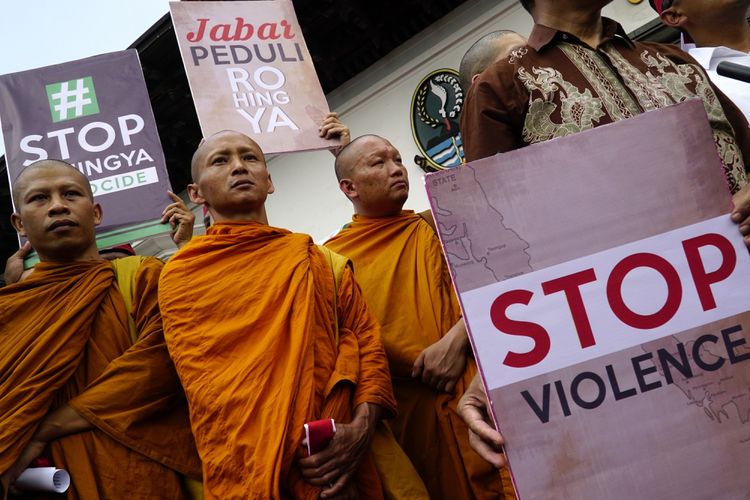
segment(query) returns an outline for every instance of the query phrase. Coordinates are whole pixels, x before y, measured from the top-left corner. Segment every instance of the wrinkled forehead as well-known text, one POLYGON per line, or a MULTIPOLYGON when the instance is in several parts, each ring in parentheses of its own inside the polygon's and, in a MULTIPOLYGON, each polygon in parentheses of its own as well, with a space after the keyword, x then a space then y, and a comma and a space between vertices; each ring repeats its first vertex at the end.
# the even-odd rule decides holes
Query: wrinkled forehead
POLYGON ((358 158, 365 161, 375 157, 391 157, 400 156, 399 151, 388 140, 381 137, 374 136, 363 139, 359 145, 358 152, 358 158))
POLYGON ((30 190, 41 189, 53 189, 59 186, 76 186, 87 192, 91 189, 88 179, 80 172, 74 168, 69 166, 52 164, 43 165, 33 166, 26 169, 18 176, 14 182, 13 190, 14 194, 21 197, 30 190))
POLYGON ((204 167, 210 156, 222 152, 242 151, 241 152, 249 151, 253 152, 257 155, 265 162, 264 153, 258 144, 244 133, 228 130, 219 132, 210 136, 201 142, 199 146, 194 153, 191 164, 191 171, 194 182, 199 176, 200 170, 204 167))
POLYGON ((220 151, 253 151, 263 156, 262 150, 256 142, 246 135, 239 132, 231 131, 224 131, 211 136, 202 144, 201 148, 204 152, 204 158, 209 156, 213 153, 220 151))

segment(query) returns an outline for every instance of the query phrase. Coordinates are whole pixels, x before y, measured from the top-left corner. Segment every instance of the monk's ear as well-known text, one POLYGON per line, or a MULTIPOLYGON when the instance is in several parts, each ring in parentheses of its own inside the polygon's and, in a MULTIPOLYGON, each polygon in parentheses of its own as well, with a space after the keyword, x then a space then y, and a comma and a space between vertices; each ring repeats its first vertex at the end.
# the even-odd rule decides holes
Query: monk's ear
POLYGON ((98 203, 94 203, 93 207, 94 213, 94 220, 95 226, 97 226, 101 224, 103 215, 103 211, 101 205, 98 203))
POLYGON ((275 189, 270 173, 268 173, 268 194, 270 194, 274 193, 275 189))
POLYGON ((688 19, 682 12, 677 11, 674 7, 670 7, 661 13, 661 20, 665 25, 676 29, 680 29, 684 26, 688 19))
POLYGON ((356 187, 354 183, 351 179, 344 178, 339 181, 339 188, 345 195, 350 200, 357 197, 357 192, 356 187))
POLYGON ((27 236, 23 223, 21 216, 14 212, 11 216, 11 223, 20 236, 25 237, 27 236))
POLYGON ((190 200, 194 203, 202 205, 206 203, 200 192, 198 185, 193 183, 187 185, 187 190, 190 200))

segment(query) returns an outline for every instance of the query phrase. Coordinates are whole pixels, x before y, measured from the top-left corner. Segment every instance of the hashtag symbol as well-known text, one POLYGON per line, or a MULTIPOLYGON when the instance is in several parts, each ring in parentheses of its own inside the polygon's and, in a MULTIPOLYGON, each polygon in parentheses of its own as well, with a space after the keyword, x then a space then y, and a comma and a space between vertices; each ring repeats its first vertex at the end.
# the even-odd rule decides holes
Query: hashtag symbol
POLYGON ((73 119, 82 115, 84 106, 91 104, 92 100, 86 96, 89 94, 90 90, 84 83, 84 79, 77 79, 75 82, 75 88, 70 89, 69 82, 61 82, 60 91, 52 94, 51 99, 55 102, 54 109, 59 114, 60 120, 68 119, 68 110, 74 110, 74 114, 73 119))

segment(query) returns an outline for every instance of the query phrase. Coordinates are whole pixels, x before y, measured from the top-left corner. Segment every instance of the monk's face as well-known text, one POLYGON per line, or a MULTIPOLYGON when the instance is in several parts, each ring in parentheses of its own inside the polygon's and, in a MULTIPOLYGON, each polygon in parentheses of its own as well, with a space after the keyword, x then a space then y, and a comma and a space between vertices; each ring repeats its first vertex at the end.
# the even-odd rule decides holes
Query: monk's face
POLYGON ((102 212, 100 205, 92 200, 86 179, 71 167, 56 165, 49 165, 40 167, 32 167, 19 180, 16 203, 17 213, 12 215, 12 223, 20 235, 27 238, 42 260, 77 260, 92 249, 96 252, 95 235, 95 228, 101 221, 102 212))
POLYGON ((197 159, 197 178, 194 183, 188 186, 188 192, 193 202, 206 205, 215 215, 231 219, 263 207, 267 196, 275 190, 265 163, 264 156, 259 146, 252 140, 243 134, 235 132, 223 132, 210 137, 200 148, 197 159))
POLYGON ((388 141, 380 137, 370 136, 362 139, 350 147, 356 148, 351 154, 352 167, 348 179, 344 179, 339 183, 343 192, 365 213, 376 215, 380 214, 384 215, 400 211, 407 199, 409 190, 408 174, 398 150, 388 141))

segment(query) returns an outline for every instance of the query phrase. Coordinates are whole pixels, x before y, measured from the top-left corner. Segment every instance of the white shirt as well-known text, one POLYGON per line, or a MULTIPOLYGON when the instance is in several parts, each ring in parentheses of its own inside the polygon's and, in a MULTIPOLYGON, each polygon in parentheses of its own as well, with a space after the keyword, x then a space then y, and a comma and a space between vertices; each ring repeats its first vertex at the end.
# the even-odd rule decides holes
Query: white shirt
POLYGON ((689 48, 688 53, 697 60, 706 71, 709 77, 714 84, 733 101, 736 106, 742 111, 746 118, 750 121, 750 84, 718 75, 715 70, 720 62, 726 61, 750 67, 750 54, 728 48, 722 46, 720 47, 697 47, 689 48))

